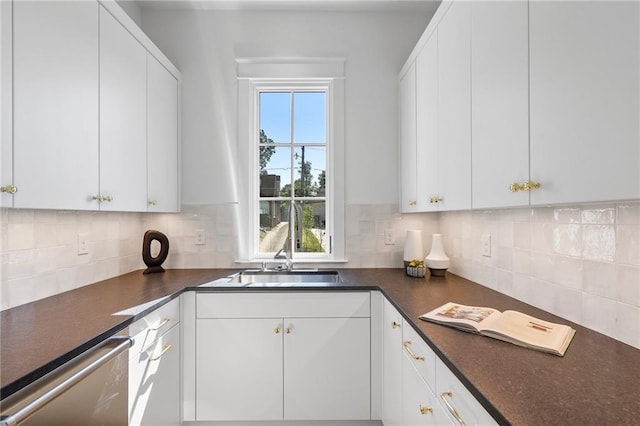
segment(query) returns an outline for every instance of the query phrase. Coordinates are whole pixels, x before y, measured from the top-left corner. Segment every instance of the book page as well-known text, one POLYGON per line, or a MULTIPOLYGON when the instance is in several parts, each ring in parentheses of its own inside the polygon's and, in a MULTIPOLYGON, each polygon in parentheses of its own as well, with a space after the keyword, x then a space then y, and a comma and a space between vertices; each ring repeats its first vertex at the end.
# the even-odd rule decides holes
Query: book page
POLYGON ((492 322, 495 318, 500 316, 500 312, 492 308, 468 306, 450 302, 442 306, 420 316, 420 318, 425 320, 448 324, 457 327, 479 331, 481 328, 480 324, 484 324, 492 322))
POLYGON ((562 349, 572 331, 569 326, 544 321, 522 313, 514 311, 504 311, 501 316, 490 324, 484 324, 480 326, 480 330, 483 334, 500 339, 523 344, 542 349, 551 349, 558 352, 564 352, 562 349))

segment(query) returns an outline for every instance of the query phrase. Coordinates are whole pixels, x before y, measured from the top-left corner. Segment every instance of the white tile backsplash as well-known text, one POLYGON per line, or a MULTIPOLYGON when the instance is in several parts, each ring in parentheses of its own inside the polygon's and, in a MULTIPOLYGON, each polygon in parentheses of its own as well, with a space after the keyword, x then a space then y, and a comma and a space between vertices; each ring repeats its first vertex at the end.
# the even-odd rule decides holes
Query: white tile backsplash
MULTIPOLYGON (((346 205, 346 247, 348 263, 335 266, 351 268, 401 267, 406 230, 422 229, 425 257, 431 248, 431 233, 443 233, 446 252, 452 260, 452 272, 638 347, 640 331, 640 201, 605 205, 509 209, 415 214, 399 214, 397 205, 346 205), (481 251, 481 236, 486 233, 492 236, 492 257, 483 257, 481 251), (393 229, 395 245, 384 245, 384 229, 393 229)), ((238 222, 237 205, 186 205, 181 214, 158 214, 0 209, 1 279, 0 308, 5 309, 145 267, 141 259, 142 236, 147 229, 155 229, 166 234, 170 241, 170 254, 164 266, 172 268, 227 268, 244 267, 235 263, 239 237, 245 233, 238 222), (89 234, 89 255, 77 256, 77 233, 89 234), (195 245, 196 229, 205 229, 206 245, 195 245)))
POLYGON ((451 271, 474 281, 588 327, 639 348, 640 320, 640 201, 596 205, 511 209, 497 210, 495 216, 485 213, 471 217, 457 212, 440 213, 440 226, 445 237, 445 247, 449 253, 453 253, 451 271), (480 245, 480 241, 466 240, 454 230, 474 228, 498 230, 497 240, 492 233, 492 255, 497 257, 495 262, 489 258, 476 262, 475 251, 480 245), (454 248, 462 244, 466 249, 459 251, 454 248), (507 229, 512 229, 512 236, 508 235, 507 229), (511 253, 511 265, 507 261, 511 253), (496 240, 500 246, 495 250, 496 240))

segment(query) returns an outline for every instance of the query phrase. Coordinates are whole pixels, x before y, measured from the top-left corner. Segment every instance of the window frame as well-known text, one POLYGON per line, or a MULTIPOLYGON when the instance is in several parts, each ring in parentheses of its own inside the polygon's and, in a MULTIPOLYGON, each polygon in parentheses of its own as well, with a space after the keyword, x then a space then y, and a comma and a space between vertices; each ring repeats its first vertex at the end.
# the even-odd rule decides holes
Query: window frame
POLYGON ((293 258, 294 263, 345 263, 344 200, 344 60, 334 59, 326 62, 311 60, 299 61, 292 64, 279 62, 275 64, 251 60, 239 60, 238 79, 238 164, 239 170, 238 187, 239 197, 238 208, 239 223, 238 263, 274 261, 273 254, 259 253, 259 221, 260 197, 259 158, 259 136, 260 124, 259 109, 260 93, 266 91, 325 91, 326 131, 326 193, 325 197, 326 233, 330 246, 327 253, 314 253, 296 252, 293 258))

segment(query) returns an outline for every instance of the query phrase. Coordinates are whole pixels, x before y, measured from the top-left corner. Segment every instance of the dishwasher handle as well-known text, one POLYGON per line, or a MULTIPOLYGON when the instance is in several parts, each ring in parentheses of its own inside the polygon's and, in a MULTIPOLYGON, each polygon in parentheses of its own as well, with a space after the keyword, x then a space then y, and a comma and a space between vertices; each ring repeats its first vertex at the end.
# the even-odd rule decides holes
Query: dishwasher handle
POLYGON ((107 339, 106 344, 119 342, 115 347, 63 381, 47 392, 27 404, 16 412, 0 420, 0 426, 15 426, 24 421, 30 417, 53 400, 68 390, 86 377, 118 355, 132 346, 134 340, 130 337, 122 336, 117 336, 107 339))

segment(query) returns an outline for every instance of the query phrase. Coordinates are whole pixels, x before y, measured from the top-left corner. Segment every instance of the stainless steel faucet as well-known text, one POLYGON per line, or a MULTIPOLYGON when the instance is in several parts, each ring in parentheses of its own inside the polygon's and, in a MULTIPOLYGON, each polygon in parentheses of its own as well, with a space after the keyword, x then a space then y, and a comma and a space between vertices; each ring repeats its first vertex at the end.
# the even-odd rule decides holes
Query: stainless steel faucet
POLYGON ((302 208, 292 200, 289 207, 288 214, 289 217, 287 237, 282 248, 278 251, 274 257, 274 259, 285 259, 285 265, 281 268, 290 271, 293 269, 293 252, 294 254, 293 246, 297 250, 301 250, 302 238, 302 230, 303 226, 302 221, 302 208), (280 254, 284 251, 284 255, 280 254))

